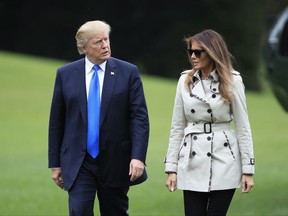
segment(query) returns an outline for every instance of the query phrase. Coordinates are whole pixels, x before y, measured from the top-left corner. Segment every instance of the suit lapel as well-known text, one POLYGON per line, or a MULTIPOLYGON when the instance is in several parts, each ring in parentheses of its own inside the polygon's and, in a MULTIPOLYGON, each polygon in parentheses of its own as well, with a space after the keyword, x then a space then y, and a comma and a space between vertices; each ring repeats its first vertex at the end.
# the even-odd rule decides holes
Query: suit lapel
POLYGON ((85 60, 83 59, 81 59, 75 69, 75 77, 76 75, 75 83, 75 87, 78 91, 78 95, 79 100, 78 101, 81 113, 83 119, 84 125, 87 125, 87 99, 86 90, 85 71, 85 60))
POLYGON ((106 65, 104 80, 103 85, 101 101, 100 118, 100 128, 102 124, 108 109, 113 92, 115 84, 117 77, 117 70, 112 58, 109 58, 106 65))

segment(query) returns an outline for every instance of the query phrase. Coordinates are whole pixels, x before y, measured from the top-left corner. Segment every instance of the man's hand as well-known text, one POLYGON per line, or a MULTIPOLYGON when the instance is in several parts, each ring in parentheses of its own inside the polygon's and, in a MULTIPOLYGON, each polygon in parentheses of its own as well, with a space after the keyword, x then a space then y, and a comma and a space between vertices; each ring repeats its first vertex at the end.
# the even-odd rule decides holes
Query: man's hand
POLYGON ((131 174, 130 181, 133 182, 143 174, 144 170, 144 163, 141 161, 136 159, 132 159, 130 163, 130 167, 129 174, 130 176, 131 174))
POLYGON ((63 189, 63 180, 61 170, 61 168, 52 168, 52 179, 56 184, 58 186, 62 189, 63 189))

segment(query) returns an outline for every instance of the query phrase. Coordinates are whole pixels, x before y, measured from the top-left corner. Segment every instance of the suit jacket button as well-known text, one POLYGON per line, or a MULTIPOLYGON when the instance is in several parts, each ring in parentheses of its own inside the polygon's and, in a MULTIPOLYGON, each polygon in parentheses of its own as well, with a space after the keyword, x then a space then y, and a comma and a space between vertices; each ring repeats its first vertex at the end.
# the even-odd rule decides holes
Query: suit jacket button
POLYGON ((209 151, 207 154, 208 157, 211 157, 211 153, 209 151))

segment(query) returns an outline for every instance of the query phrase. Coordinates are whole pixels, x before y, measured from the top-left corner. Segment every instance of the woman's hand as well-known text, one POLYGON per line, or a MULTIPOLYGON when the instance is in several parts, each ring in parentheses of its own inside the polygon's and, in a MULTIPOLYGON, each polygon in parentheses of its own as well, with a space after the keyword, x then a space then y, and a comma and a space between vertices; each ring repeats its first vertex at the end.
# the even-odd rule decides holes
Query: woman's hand
POLYGON ((242 178, 242 191, 243 193, 247 193, 251 191, 254 185, 254 183, 253 176, 251 175, 246 175, 244 174, 242 178))
POLYGON ((166 183, 165 184, 169 191, 172 192, 176 190, 177 186, 177 177, 176 173, 169 173, 167 177, 166 183))

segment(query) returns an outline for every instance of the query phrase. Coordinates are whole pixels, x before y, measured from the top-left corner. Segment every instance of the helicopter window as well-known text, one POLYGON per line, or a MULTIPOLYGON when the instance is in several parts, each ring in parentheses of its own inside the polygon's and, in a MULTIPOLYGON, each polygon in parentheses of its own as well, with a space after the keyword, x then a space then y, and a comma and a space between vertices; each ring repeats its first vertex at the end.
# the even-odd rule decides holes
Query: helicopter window
POLYGON ((280 40, 280 55, 287 57, 288 57, 288 18, 284 26, 282 34, 280 40))

